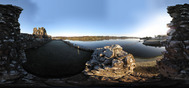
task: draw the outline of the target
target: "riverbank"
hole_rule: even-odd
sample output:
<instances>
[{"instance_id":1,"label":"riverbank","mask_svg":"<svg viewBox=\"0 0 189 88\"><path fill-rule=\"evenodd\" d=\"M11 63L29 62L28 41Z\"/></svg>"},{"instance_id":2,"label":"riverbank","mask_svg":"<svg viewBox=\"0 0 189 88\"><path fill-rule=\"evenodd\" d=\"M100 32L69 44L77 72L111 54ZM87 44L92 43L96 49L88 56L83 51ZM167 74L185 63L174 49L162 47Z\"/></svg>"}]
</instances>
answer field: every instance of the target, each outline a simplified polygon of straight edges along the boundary
<instances>
[{"instance_id":1,"label":"riverbank","mask_svg":"<svg viewBox=\"0 0 189 88\"><path fill-rule=\"evenodd\" d=\"M80 36L70 37L56 36L57 37L53 37L52 39L56 39L67 40L80 41L99 41L104 40L117 39L129 39L127 38L140 39L137 37L133 37L119 36Z\"/></svg>"},{"instance_id":2,"label":"riverbank","mask_svg":"<svg viewBox=\"0 0 189 88\"><path fill-rule=\"evenodd\" d=\"M152 46L163 46L163 42L165 42L165 40L157 39L151 39L147 40L144 40L143 44L145 45Z\"/></svg>"}]
</instances>

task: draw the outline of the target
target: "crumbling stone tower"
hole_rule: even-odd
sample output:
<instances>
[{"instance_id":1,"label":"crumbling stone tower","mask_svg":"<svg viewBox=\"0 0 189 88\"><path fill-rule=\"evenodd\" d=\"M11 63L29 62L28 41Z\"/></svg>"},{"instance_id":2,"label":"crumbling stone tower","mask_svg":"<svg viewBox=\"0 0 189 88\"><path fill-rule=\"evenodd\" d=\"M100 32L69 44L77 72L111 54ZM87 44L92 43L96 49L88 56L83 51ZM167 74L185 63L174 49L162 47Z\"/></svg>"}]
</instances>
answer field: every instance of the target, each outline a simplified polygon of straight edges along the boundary
<instances>
[{"instance_id":1,"label":"crumbling stone tower","mask_svg":"<svg viewBox=\"0 0 189 88\"><path fill-rule=\"evenodd\" d=\"M45 28L43 27L39 28L41 27L37 28L39 29L35 28L33 30L33 35L40 36L42 36L44 38L48 36Z\"/></svg>"},{"instance_id":2,"label":"crumbling stone tower","mask_svg":"<svg viewBox=\"0 0 189 88\"><path fill-rule=\"evenodd\" d=\"M157 64L161 74L165 77L175 79L189 79L189 5L187 4L183 4L185 5L180 5L172 6L168 7L168 12L173 19L172 20L167 26L170 27L170 28L167 33L168 37L166 41L166 46L165 44L166 51L164 52L164 56L161 60L157 61Z\"/></svg>"},{"instance_id":3,"label":"crumbling stone tower","mask_svg":"<svg viewBox=\"0 0 189 88\"><path fill-rule=\"evenodd\" d=\"M20 25L18 21L19 16L22 10L22 8L10 5L0 5L0 84L3 83L10 82L12 78L13 79L14 79L18 78L23 71L21 64L24 60L25 58L25 54L24 52L19 46L21 42L19 41L20 29Z\"/></svg>"},{"instance_id":4,"label":"crumbling stone tower","mask_svg":"<svg viewBox=\"0 0 189 88\"><path fill-rule=\"evenodd\" d=\"M35 28L33 28L33 33L34 35L38 35L38 30L35 26Z\"/></svg>"}]
</instances>

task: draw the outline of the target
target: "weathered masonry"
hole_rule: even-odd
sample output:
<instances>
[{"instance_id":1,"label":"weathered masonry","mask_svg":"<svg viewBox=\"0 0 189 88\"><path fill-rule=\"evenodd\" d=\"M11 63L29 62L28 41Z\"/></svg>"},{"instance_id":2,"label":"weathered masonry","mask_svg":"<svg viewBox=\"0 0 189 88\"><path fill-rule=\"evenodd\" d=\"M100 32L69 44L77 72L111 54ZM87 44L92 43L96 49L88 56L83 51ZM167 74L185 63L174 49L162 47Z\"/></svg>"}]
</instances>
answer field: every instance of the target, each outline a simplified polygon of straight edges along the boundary
<instances>
[{"instance_id":1,"label":"weathered masonry","mask_svg":"<svg viewBox=\"0 0 189 88\"><path fill-rule=\"evenodd\" d=\"M172 6L168 7L168 12L173 19L172 20L167 26L171 28L167 31L168 38L166 41L166 47L165 45L166 50L164 53L164 58L159 61L157 61L157 64L161 74L165 77L171 78L174 79L181 79L186 80L184 79L189 79L189 5L187 4L183 4L185 5L180 5Z\"/></svg>"},{"instance_id":2,"label":"weathered masonry","mask_svg":"<svg viewBox=\"0 0 189 88\"><path fill-rule=\"evenodd\" d=\"M27 59L26 60L25 49L27 49L37 47L42 45L52 39L49 37L43 38L37 38L32 35L28 34L21 34L20 31L20 25L18 21L19 16L21 12L23 9L19 7L10 5L0 5L0 84L6 83L10 83L14 81L14 79L16 79L23 75L27 74L22 67L22 63L25 63Z\"/></svg>"}]
</instances>

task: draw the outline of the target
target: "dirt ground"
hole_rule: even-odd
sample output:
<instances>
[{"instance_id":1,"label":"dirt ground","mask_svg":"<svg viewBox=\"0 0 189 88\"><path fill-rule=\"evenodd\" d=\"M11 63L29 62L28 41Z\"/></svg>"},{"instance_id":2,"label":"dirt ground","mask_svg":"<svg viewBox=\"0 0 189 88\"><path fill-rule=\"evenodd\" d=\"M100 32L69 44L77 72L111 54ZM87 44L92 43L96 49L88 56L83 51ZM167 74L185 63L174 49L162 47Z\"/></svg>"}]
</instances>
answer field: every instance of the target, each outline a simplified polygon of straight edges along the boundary
<instances>
[{"instance_id":1,"label":"dirt ground","mask_svg":"<svg viewBox=\"0 0 189 88\"><path fill-rule=\"evenodd\" d=\"M155 58L154 60L148 61L142 61L136 62L136 67L133 74L127 75L119 79L114 80L109 78L100 77L100 80L99 77L91 77L87 76L82 73L76 75L71 77L65 78L51 79L41 78L37 77L32 80L31 81L30 83L26 83L20 80L17 80L17 82L4 85L0 85L0 88L5 87L13 87L11 88L20 87L30 87L34 88L39 87L48 87L53 88L60 87L118 87L137 88L156 88L163 87L182 88L189 88L189 80L173 80L161 77L157 68ZM159 57L155 57L157 58L161 57L160 55Z\"/></svg>"}]
</instances>

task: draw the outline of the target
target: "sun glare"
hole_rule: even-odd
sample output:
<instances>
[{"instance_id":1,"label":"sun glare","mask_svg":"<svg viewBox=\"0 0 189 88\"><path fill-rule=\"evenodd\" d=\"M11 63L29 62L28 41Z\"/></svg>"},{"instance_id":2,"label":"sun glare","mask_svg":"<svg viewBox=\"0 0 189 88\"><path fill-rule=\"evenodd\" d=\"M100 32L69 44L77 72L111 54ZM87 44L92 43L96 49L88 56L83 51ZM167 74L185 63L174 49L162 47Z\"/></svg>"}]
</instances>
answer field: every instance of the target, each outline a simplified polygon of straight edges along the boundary
<instances>
[{"instance_id":1,"label":"sun glare","mask_svg":"<svg viewBox=\"0 0 189 88\"><path fill-rule=\"evenodd\" d=\"M169 23L170 23L171 19L171 17L167 15L160 15L155 18L152 18L150 19L142 25L138 27L137 28L138 32L137 30L136 32L132 34L132 36L143 37L149 36L154 37L156 35L166 35L168 29L170 29L165 25Z\"/></svg>"}]
</instances>

